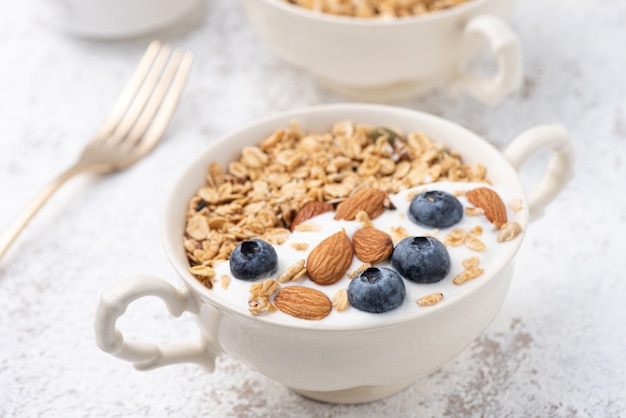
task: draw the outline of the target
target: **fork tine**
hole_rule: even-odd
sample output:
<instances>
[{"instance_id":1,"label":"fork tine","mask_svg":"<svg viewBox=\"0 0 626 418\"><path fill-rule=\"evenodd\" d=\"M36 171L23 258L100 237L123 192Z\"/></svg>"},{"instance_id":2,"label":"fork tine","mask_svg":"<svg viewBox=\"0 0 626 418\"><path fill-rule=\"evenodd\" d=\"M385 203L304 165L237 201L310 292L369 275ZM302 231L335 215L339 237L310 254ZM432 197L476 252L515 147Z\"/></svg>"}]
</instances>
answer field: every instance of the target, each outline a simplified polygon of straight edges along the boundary
<instances>
[{"instance_id":1,"label":"fork tine","mask_svg":"<svg viewBox=\"0 0 626 418\"><path fill-rule=\"evenodd\" d=\"M148 73L144 81L118 125L112 133L108 141L112 144L117 144L121 142L128 133L143 110L153 91L155 85L158 81L163 69L166 64L172 48L168 44L163 44Z\"/></svg>"},{"instance_id":2,"label":"fork tine","mask_svg":"<svg viewBox=\"0 0 626 418\"><path fill-rule=\"evenodd\" d=\"M158 109L171 83L173 78L177 71L184 55L182 50L176 49L172 54L152 94L146 104L141 114L126 137L121 144L122 148L127 150L133 147L141 137L149 125Z\"/></svg>"},{"instance_id":3,"label":"fork tine","mask_svg":"<svg viewBox=\"0 0 626 418\"><path fill-rule=\"evenodd\" d=\"M185 52L182 57L180 64L172 81L171 85L166 94L153 120L138 146L137 151L142 155L150 151L159 141L163 135L173 115L181 95L189 72L193 61L193 54L190 52Z\"/></svg>"},{"instance_id":4,"label":"fork tine","mask_svg":"<svg viewBox=\"0 0 626 418\"><path fill-rule=\"evenodd\" d=\"M116 100L112 109L97 134L95 138L102 138L108 136L118 124L141 86L157 55L162 43L156 40L151 42L140 61L139 65L125 86Z\"/></svg>"}]
</instances>

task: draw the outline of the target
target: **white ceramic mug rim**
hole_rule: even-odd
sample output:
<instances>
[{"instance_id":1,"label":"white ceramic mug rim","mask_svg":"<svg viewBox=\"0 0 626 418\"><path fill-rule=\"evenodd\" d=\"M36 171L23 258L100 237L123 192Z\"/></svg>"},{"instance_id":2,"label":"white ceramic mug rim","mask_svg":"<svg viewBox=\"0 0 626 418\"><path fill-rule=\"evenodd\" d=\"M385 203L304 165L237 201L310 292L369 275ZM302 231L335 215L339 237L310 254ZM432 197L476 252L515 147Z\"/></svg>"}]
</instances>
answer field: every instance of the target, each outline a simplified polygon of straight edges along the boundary
<instances>
[{"instance_id":1,"label":"white ceramic mug rim","mask_svg":"<svg viewBox=\"0 0 626 418\"><path fill-rule=\"evenodd\" d=\"M319 12L315 12L300 6L290 4L282 0L252 0L255 1L265 1L273 6L300 17L332 24L339 24L372 27L411 25L420 22L442 20L458 14L464 13L478 7L484 3L493 0L469 0L468 2L448 8L431 12L416 16L409 16L392 19L381 19L359 18L348 16L340 16Z\"/></svg>"},{"instance_id":2,"label":"white ceramic mug rim","mask_svg":"<svg viewBox=\"0 0 626 418\"><path fill-rule=\"evenodd\" d=\"M170 262L185 284L194 292L202 296L202 300L208 301L220 309L235 315L250 317L249 311L244 312L211 295L211 290L207 288L188 272L189 265L186 259L182 259L176 255L182 251L182 237L174 237L169 233L176 228L167 227L173 222L180 222L181 230L184 219L176 220L172 215L180 205L187 205L191 195L186 197L181 201L176 199L179 186L197 164L208 159L208 154L232 137L253 130L262 125L285 119L295 119L299 116L320 112L349 109L354 111L363 110L390 112L397 114L417 115L421 118L459 130L483 147L500 156L510 169L511 173L510 183L517 188L522 198L526 201L526 194L518 176L517 171L495 147L471 131L460 125L436 116L410 109L385 105L355 104L342 104L320 105L287 111L263 118L225 135L212 142L205 150L190 162L175 181L166 201L162 216L161 231L164 248ZM377 329L390 327L436 313L450 308L455 304L470 297L497 276L514 258L523 241L529 217L528 205L524 205L522 211L518 214L522 232L502 253L501 257L493 261L488 272L484 273L478 281L452 300L445 300L424 310L418 310L414 313L375 324L329 325L319 321L303 321L302 324L272 320L270 316L254 316L254 320L286 328L294 328L304 330L336 331L340 332Z\"/></svg>"}]
</instances>

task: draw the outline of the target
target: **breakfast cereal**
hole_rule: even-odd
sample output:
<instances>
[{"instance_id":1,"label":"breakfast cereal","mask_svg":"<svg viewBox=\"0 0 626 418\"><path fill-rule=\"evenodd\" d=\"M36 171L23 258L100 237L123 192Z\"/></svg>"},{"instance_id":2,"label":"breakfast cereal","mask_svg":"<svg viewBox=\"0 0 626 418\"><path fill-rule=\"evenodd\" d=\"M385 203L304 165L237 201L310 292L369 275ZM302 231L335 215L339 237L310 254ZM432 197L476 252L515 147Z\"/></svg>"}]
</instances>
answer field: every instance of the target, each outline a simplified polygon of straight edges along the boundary
<instances>
[{"instance_id":1,"label":"breakfast cereal","mask_svg":"<svg viewBox=\"0 0 626 418\"><path fill-rule=\"evenodd\" d=\"M336 15L347 16L362 18L395 18L420 15L456 6L470 0L283 0L289 3L314 11Z\"/></svg>"},{"instance_id":2,"label":"breakfast cereal","mask_svg":"<svg viewBox=\"0 0 626 418\"><path fill-rule=\"evenodd\" d=\"M482 275L484 267L478 267L478 255L490 258L487 248L515 238L522 228L502 211L500 191L491 187L486 175L487 169L480 164L466 165L459 155L419 132L405 134L387 127L377 127L340 120L327 133L305 133L295 122L289 127L277 130L254 146L243 147L240 158L223 167L216 163L209 165L205 186L201 187L189 202L183 244L190 263L189 272L212 291L229 299L245 301L251 315L301 315L299 319L320 320L341 315L351 319L357 309L350 306L350 284L365 276L383 274L384 279L396 283L393 254L406 239L432 239L450 252L453 263L445 285L436 291L419 282L408 284L407 298L412 298L414 308L437 304L457 287ZM467 215L454 228L417 226L409 206L418 194L442 193L446 190L453 200L462 199L456 216ZM277 266L261 281L255 276L238 279L233 274L229 259L234 248L254 240L260 240L277 252ZM308 300L309 307L297 306L297 300ZM369 312L384 312L388 306ZM493 212L497 219L488 219ZM403 284L397 290L405 292ZM513 200L517 196L503 196Z\"/></svg>"}]
</instances>

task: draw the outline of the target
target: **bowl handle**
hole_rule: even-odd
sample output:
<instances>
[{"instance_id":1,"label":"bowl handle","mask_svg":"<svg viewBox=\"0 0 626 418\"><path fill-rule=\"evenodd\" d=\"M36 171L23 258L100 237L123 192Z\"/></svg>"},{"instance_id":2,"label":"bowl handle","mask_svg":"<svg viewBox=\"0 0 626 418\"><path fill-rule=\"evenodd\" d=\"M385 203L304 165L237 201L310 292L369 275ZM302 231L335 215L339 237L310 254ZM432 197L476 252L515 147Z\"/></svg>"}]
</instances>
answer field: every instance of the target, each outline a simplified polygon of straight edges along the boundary
<instances>
[{"instance_id":1,"label":"bowl handle","mask_svg":"<svg viewBox=\"0 0 626 418\"><path fill-rule=\"evenodd\" d=\"M573 176L574 158L573 149L567 130L559 125L544 125L527 130L514 139L506 149L504 155L518 171L533 154L545 149L550 149L553 153L544 178L528 193L529 211L531 220L539 218L543 213L544 209L557 195Z\"/></svg>"},{"instance_id":2,"label":"bowl handle","mask_svg":"<svg viewBox=\"0 0 626 418\"><path fill-rule=\"evenodd\" d=\"M521 47L517 36L503 20L497 17L489 15L481 15L471 19L464 27L461 43L459 75L451 84L453 91L464 91L484 103L494 105L501 101L504 97L518 89L522 85L523 62ZM472 74L467 70L467 65L475 55L480 45L481 37L487 41L491 50L496 56L498 63L498 71L490 78L483 77Z\"/></svg>"},{"instance_id":3,"label":"bowl handle","mask_svg":"<svg viewBox=\"0 0 626 418\"><path fill-rule=\"evenodd\" d=\"M122 334L116 327L116 320L123 315L131 302L146 296L156 296L164 301L170 313L176 317L187 311L197 315L199 311L197 301L186 288L177 289L164 280L150 276L134 276L108 289L102 293L96 312L94 325L96 342L100 349L116 357L133 363L134 367L139 370L148 370L159 367L179 363L198 363L210 372L214 370L215 360L220 351L205 338L196 343L157 344L138 342L126 342Z\"/></svg>"}]
</instances>

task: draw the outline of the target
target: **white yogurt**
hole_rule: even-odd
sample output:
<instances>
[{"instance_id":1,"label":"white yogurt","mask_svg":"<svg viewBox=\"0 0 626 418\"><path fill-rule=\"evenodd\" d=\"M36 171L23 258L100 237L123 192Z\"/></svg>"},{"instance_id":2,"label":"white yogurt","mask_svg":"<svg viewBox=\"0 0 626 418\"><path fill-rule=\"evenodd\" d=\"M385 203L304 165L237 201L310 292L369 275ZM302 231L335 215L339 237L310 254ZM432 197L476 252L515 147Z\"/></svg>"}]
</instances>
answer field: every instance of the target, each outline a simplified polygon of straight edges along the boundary
<instances>
[{"instance_id":1,"label":"white yogurt","mask_svg":"<svg viewBox=\"0 0 626 418\"><path fill-rule=\"evenodd\" d=\"M405 279L406 296L402 304L394 310L379 314L364 312L352 307L340 312L334 310L324 319L317 321L309 321L293 317L280 311L261 314L274 321L303 324L303 322L322 323L326 326L330 323L340 326L378 323L406 316L431 307L420 306L415 302L423 296L434 293L442 293L444 297L440 304L453 299L465 292L490 273L490 269L498 255L513 242L496 242L497 231L485 216L469 216L465 213L460 222L450 227L436 230L419 225L411 221L408 216L410 201L406 196L416 190L441 190L450 192L467 191L479 187L489 187L496 191L505 203L520 196L509 196L506 191L479 183L437 182L402 191L389 197L395 206L396 210L386 210L382 215L370 221L374 227L391 235L391 228L401 226L412 236L431 235L443 242L447 234L457 227L469 231L479 225L482 229L482 234L477 237L487 246L482 252L472 251L464 245L447 247L451 261L451 269L447 276L439 282L430 284L419 284ZM286 242L274 247L278 256L278 269L275 277L296 262L307 258L308 254L325 238L343 229L350 238L362 225L357 221L334 220L334 212L326 212L307 221L321 227L315 232L294 231ZM228 261L216 266L216 282L211 291L213 295L238 310L248 311L249 289L252 283L237 279L231 274ZM306 276L298 281L281 284L281 287L293 285L312 287L326 294L331 300L338 290L347 288L350 282L348 276L364 263L355 256L346 276L334 284L325 286L314 283ZM485 271L482 275L459 286L451 282L455 276L464 271L461 261L473 256L479 256L479 266ZM220 282L222 274L230 277L230 282L227 288L222 287ZM297 251L291 244L304 243L309 245L305 251ZM507 207L508 221L516 221L516 214ZM463 195L458 198L464 207L473 207ZM387 261L376 265L376 267L391 267Z\"/></svg>"}]
</instances>

